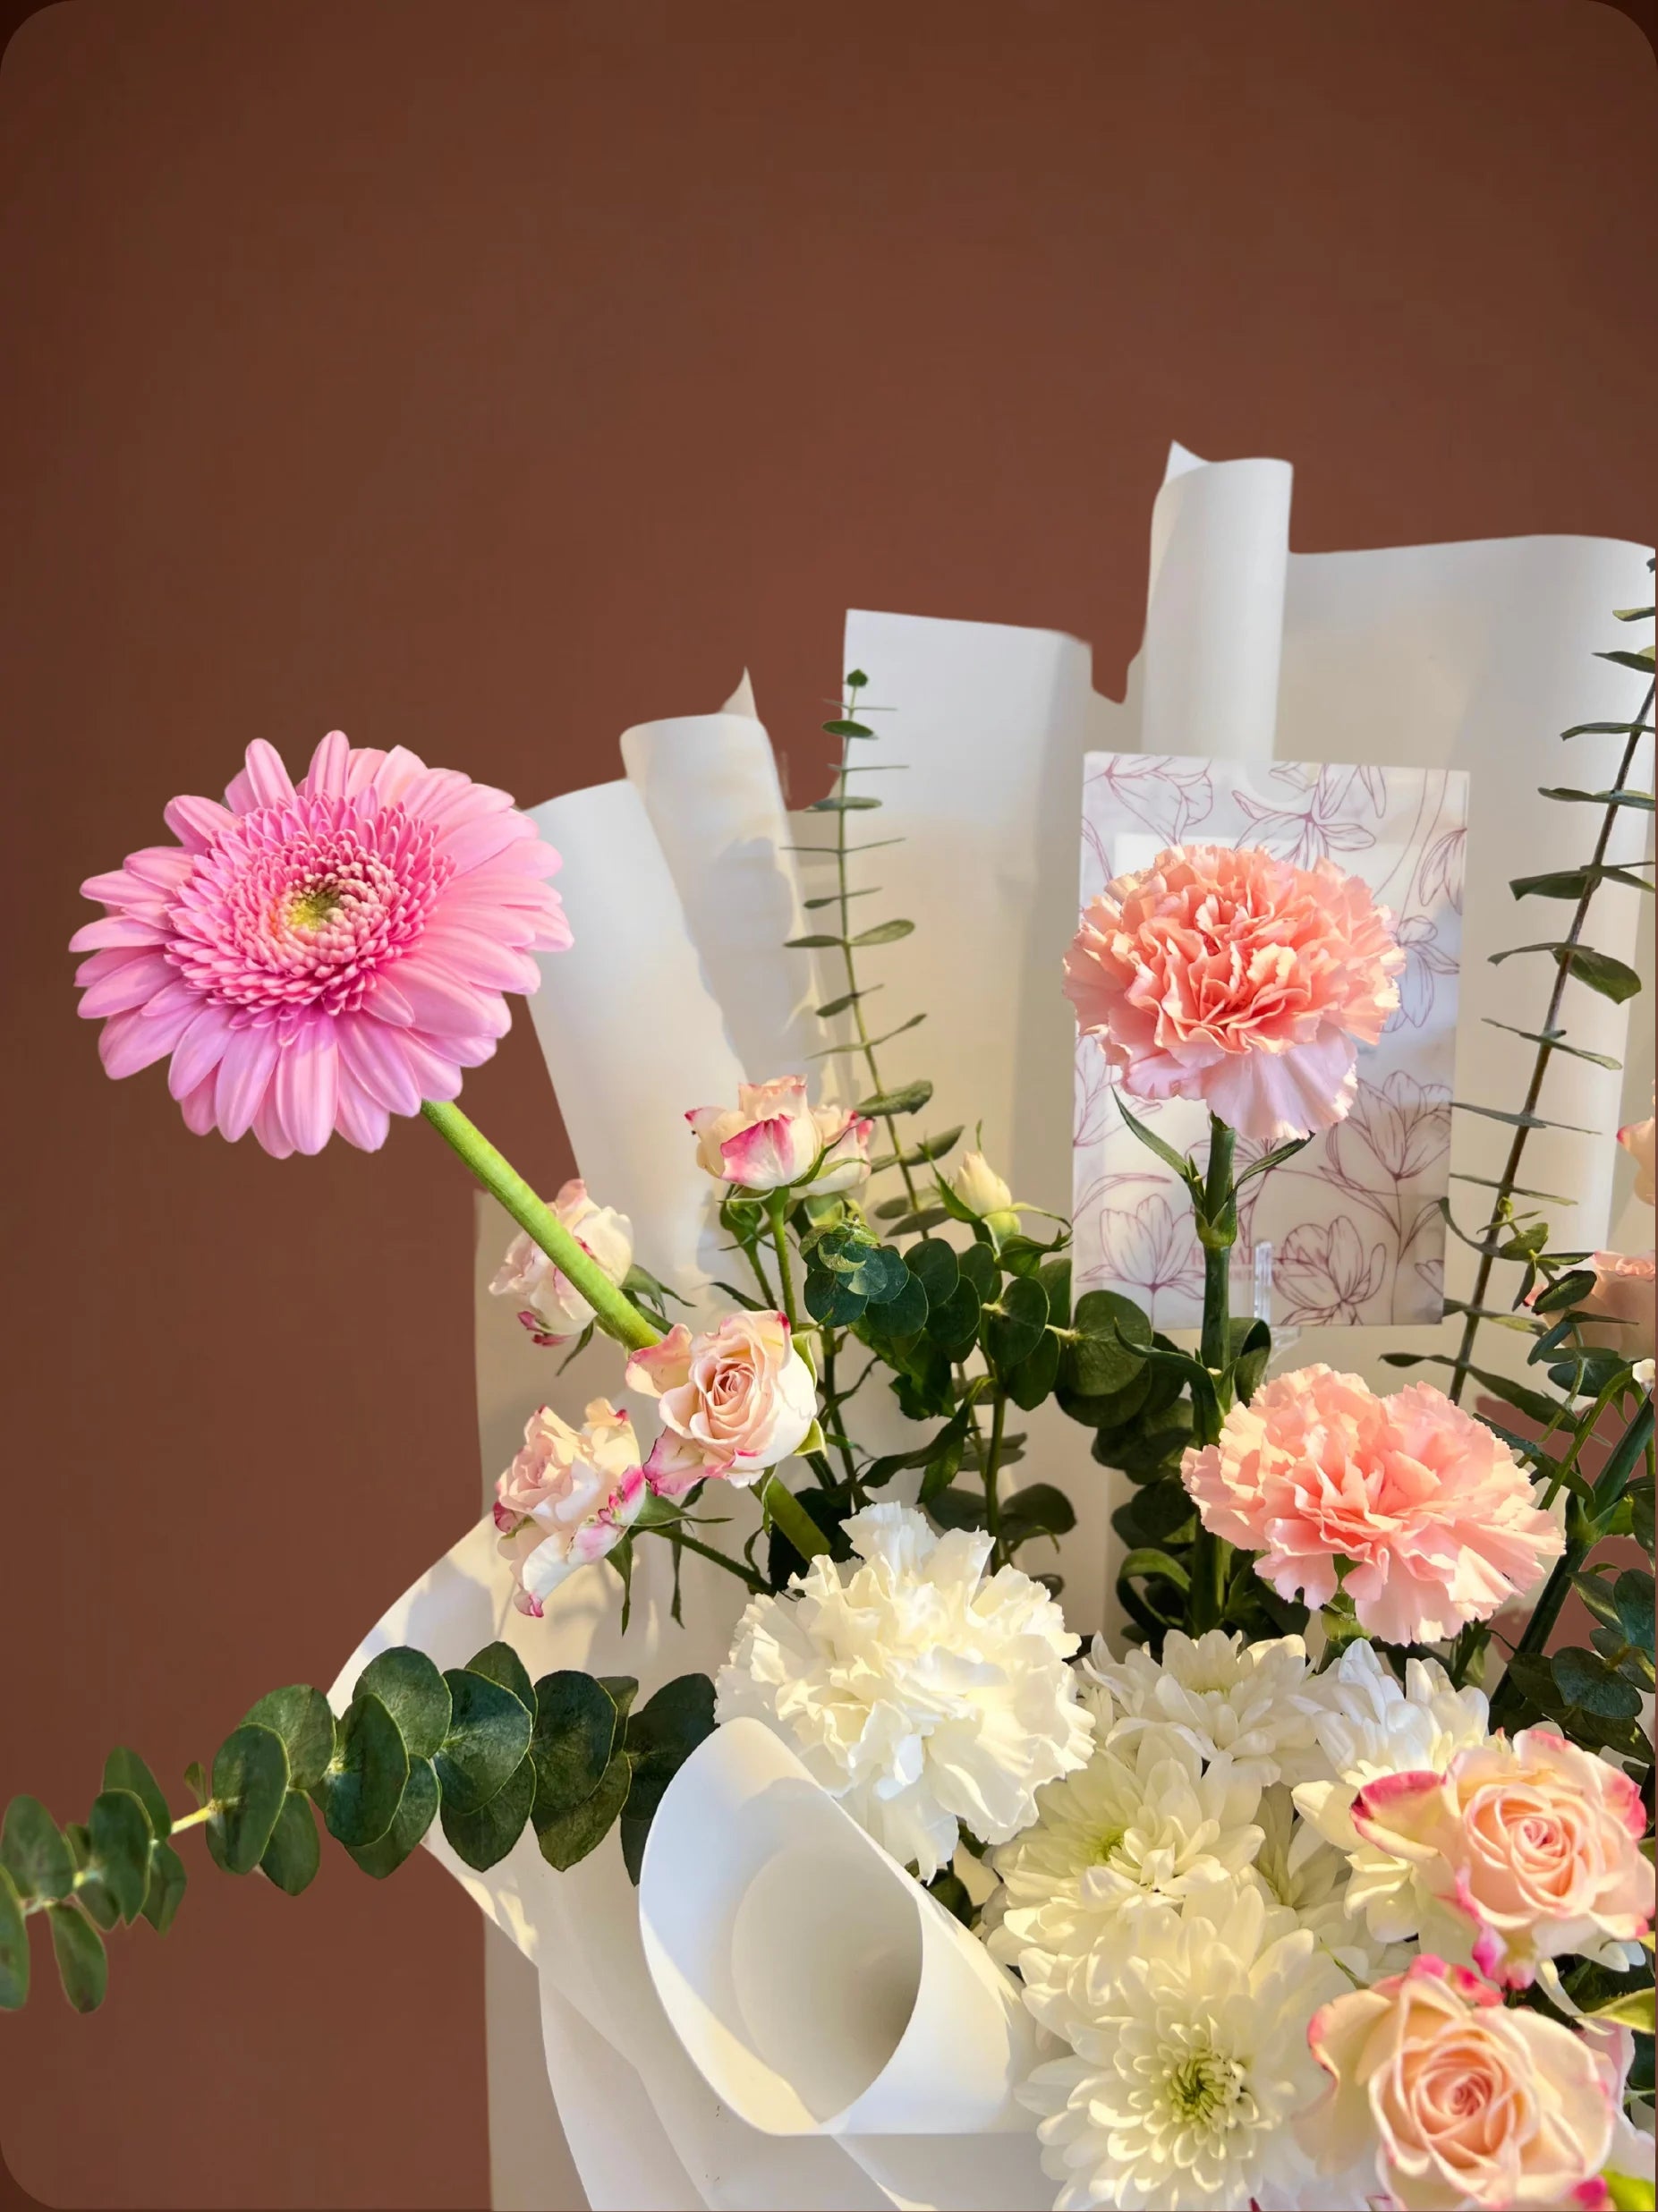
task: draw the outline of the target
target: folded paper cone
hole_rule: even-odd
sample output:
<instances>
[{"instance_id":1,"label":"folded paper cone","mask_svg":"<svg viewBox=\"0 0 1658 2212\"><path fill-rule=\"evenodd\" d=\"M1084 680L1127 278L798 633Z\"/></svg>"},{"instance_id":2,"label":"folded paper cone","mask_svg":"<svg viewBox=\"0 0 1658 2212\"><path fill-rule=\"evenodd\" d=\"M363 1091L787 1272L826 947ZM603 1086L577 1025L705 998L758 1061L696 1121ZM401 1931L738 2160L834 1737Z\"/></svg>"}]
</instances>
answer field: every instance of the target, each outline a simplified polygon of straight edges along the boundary
<instances>
[{"instance_id":1,"label":"folded paper cone","mask_svg":"<svg viewBox=\"0 0 1658 2212\"><path fill-rule=\"evenodd\" d=\"M749 2124L769 2134L923 2135L1030 2129L1033 2121L1013 2103L1012 2090L1037 2062L1037 2035L1013 1982L965 1929L868 1837L778 1738L758 1722L739 1719L715 1731L684 1765L665 1794L651 1827L639 1891L646 1961L667 2013L691 2058L718 2097Z\"/></svg>"}]
</instances>

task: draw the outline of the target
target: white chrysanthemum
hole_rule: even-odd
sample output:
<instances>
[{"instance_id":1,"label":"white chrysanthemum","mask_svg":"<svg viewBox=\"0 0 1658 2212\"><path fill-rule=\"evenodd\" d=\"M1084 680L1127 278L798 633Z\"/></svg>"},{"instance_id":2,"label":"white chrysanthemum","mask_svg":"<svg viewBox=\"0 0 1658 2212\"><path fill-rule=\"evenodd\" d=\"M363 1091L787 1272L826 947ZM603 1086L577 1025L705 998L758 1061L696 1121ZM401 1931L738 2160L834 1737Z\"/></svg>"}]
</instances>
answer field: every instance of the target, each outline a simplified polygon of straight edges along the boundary
<instances>
[{"instance_id":1,"label":"white chrysanthemum","mask_svg":"<svg viewBox=\"0 0 1658 2212\"><path fill-rule=\"evenodd\" d=\"M1223 1752L1263 1786L1309 1778L1325 1771L1315 1749L1313 1719L1298 1697L1308 1669L1305 1645L1298 1636L1253 1643L1215 1629L1196 1639L1172 1630L1164 1640L1161 1663L1142 1650L1131 1650L1117 1661L1097 1636L1083 1672L1108 1688L1117 1710L1131 1723L1176 1726L1206 1759Z\"/></svg>"},{"instance_id":2,"label":"white chrysanthemum","mask_svg":"<svg viewBox=\"0 0 1658 2212\"><path fill-rule=\"evenodd\" d=\"M1279 1784L1263 1794L1256 1818L1264 1838L1249 1870L1272 1901L1294 1911L1298 1924L1311 1930L1321 1945L1357 1984L1370 1985L1389 1974L1404 1971L1416 1948L1382 1944L1368 1936L1365 1921L1351 1915L1348 1899L1350 1867L1347 1855L1328 1842L1310 1822L1297 1816L1289 1790Z\"/></svg>"},{"instance_id":3,"label":"white chrysanthemum","mask_svg":"<svg viewBox=\"0 0 1658 2212\"><path fill-rule=\"evenodd\" d=\"M1317 2007L1348 1990L1348 1979L1288 1910L1271 1904L1254 1883L1233 1879L1196 1891L1178 1904L1151 1900L1128 1908L1103 1929L1083 1974L1030 1953L1026 2002L1041 2021L1071 2045L1070 2054L1039 2066L1017 2095L1041 2119L1044 2170L1062 2185L1055 2212L1108 2206L1183 2212L1294 2203L1316 2178L1288 2123L1319 2095L1322 2078L1307 2046L1307 2027ZM1362 2204L1364 2199L1318 2182L1320 2205Z\"/></svg>"},{"instance_id":4,"label":"white chrysanthemum","mask_svg":"<svg viewBox=\"0 0 1658 2212\"><path fill-rule=\"evenodd\" d=\"M716 1719L759 1718L789 1744L813 1776L901 1864L914 1864L924 1881L952 1859L960 1824L984 1842L1004 1842L1035 1817L1037 1790L1086 1764L1094 1728L1067 1661L1078 1644L1042 1586L1011 1566L983 1577L991 1541L978 1531L934 1534L918 1510L885 1502L850 1517L845 1528L862 1562L840 1569L820 1556L785 1595L751 1602L717 1683Z\"/></svg>"},{"instance_id":5,"label":"white chrysanthemum","mask_svg":"<svg viewBox=\"0 0 1658 2212\"><path fill-rule=\"evenodd\" d=\"M1173 1897L1249 1867L1263 1835L1254 1823L1260 1787L1221 1756L1207 1767L1182 1732L1145 1727L1098 1746L1085 1768L1045 1788L1039 1796L1036 1824L991 1855L1003 1884L988 1940L993 1956L1018 1967L1027 1946L1076 1961L1088 1953L1103 1925L1132 1901L1153 1893Z\"/></svg>"},{"instance_id":6,"label":"white chrysanthemum","mask_svg":"<svg viewBox=\"0 0 1658 2212\"><path fill-rule=\"evenodd\" d=\"M1401 1942L1416 1932L1416 1913L1408 1901L1412 1884L1407 1863L1360 1839L1349 1815L1357 1791L1382 1776L1406 1772L1445 1772L1457 1751L1488 1739L1488 1701L1476 1689L1456 1689L1438 1661L1409 1660L1403 1687L1367 1640L1349 1644L1331 1667L1308 1681L1301 1698L1334 1776L1301 1782L1293 1791L1297 1808L1330 1842L1347 1854L1352 1870L1346 1898L1349 1913L1364 1913L1372 1936L1385 1944Z\"/></svg>"}]
</instances>

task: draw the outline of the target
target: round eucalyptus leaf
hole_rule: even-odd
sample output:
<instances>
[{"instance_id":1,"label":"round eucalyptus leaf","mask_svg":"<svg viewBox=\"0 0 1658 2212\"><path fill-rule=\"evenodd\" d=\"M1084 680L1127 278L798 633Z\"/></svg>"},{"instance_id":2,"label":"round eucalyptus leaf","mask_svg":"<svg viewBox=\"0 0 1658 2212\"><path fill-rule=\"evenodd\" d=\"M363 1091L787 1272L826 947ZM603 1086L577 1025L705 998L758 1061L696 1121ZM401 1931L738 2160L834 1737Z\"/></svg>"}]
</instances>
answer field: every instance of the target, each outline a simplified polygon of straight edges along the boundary
<instances>
[{"instance_id":1,"label":"round eucalyptus leaf","mask_svg":"<svg viewBox=\"0 0 1658 2212\"><path fill-rule=\"evenodd\" d=\"M959 1267L955 1249L940 1238L926 1238L911 1246L906 1257L909 1271L923 1285L930 1307L941 1303L952 1294L959 1279Z\"/></svg>"},{"instance_id":2,"label":"round eucalyptus leaf","mask_svg":"<svg viewBox=\"0 0 1658 2212\"><path fill-rule=\"evenodd\" d=\"M982 1301L988 1301L994 1297L1000 1279L1000 1271L990 1248L982 1243L975 1242L958 1254L958 1266L961 1277L972 1285Z\"/></svg>"},{"instance_id":3,"label":"round eucalyptus leaf","mask_svg":"<svg viewBox=\"0 0 1658 2212\"><path fill-rule=\"evenodd\" d=\"M636 1678L618 1676L605 1676L597 1678L610 1697L616 1710L618 1725L625 1722L636 1699L639 1685Z\"/></svg>"},{"instance_id":4,"label":"round eucalyptus leaf","mask_svg":"<svg viewBox=\"0 0 1658 2212\"><path fill-rule=\"evenodd\" d=\"M69 1845L43 1804L31 1796L21 1795L10 1801L0 1833L0 1862L9 1873L19 1895L24 1899L55 1899L68 1896L73 1885L75 1867Z\"/></svg>"},{"instance_id":5,"label":"round eucalyptus leaf","mask_svg":"<svg viewBox=\"0 0 1658 2212\"><path fill-rule=\"evenodd\" d=\"M1033 1350L1003 1376L1009 1397L1022 1410L1030 1411L1045 1400L1053 1389L1060 1363L1061 1343L1051 1330L1044 1329Z\"/></svg>"},{"instance_id":6,"label":"round eucalyptus leaf","mask_svg":"<svg viewBox=\"0 0 1658 2212\"><path fill-rule=\"evenodd\" d=\"M928 1339L948 1355L965 1349L974 1340L981 1320L981 1298L971 1282L961 1279L948 1296L930 1307L926 1327Z\"/></svg>"},{"instance_id":7,"label":"round eucalyptus leaf","mask_svg":"<svg viewBox=\"0 0 1658 2212\"><path fill-rule=\"evenodd\" d=\"M28 1998L30 1974L30 1957L27 1927L15 1885L4 1867L0 1865L0 2009L19 2010Z\"/></svg>"},{"instance_id":8,"label":"round eucalyptus leaf","mask_svg":"<svg viewBox=\"0 0 1658 2212\"><path fill-rule=\"evenodd\" d=\"M245 1722L267 1727L282 1739L287 1754L290 1790L310 1791L320 1778L333 1755L335 1734L333 1715L326 1697L310 1685L296 1684L279 1689L259 1699L244 1717Z\"/></svg>"},{"instance_id":9,"label":"round eucalyptus leaf","mask_svg":"<svg viewBox=\"0 0 1658 2212\"><path fill-rule=\"evenodd\" d=\"M559 1808L538 1795L531 1810L539 1844L543 1858L557 1870L565 1870L591 1853L620 1815L628 1799L632 1773L627 1756L618 1750L606 1767L596 1788L582 1803Z\"/></svg>"},{"instance_id":10,"label":"round eucalyptus leaf","mask_svg":"<svg viewBox=\"0 0 1658 2212\"><path fill-rule=\"evenodd\" d=\"M451 1723L434 1763L445 1801L461 1815L478 1811L502 1789L528 1753L532 1727L531 1713L512 1690L467 1669L457 1669L445 1674L451 1699Z\"/></svg>"},{"instance_id":11,"label":"round eucalyptus leaf","mask_svg":"<svg viewBox=\"0 0 1658 2212\"><path fill-rule=\"evenodd\" d=\"M187 1887L187 1871L176 1850L168 1842L158 1840L152 1845L148 1888L142 1910L143 1916L158 1935L164 1935L169 1927Z\"/></svg>"},{"instance_id":12,"label":"round eucalyptus leaf","mask_svg":"<svg viewBox=\"0 0 1658 2212\"><path fill-rule=\"evenodd\" d=\"M983 1347L1000 1374L1005 1376L1035 1351L1044 1338L1048 1316L1047 1295L1041 1283L1030 1277L1011 1276L1003 1282L994 1302L1001 1310L984 1314Z\"/></svg>"},{"instance_id":13,"label":"round eucalyptus leaf","mask_svg":"<svg viewBox=\"0 0 1658 2212\"><path fill-rule=\"evenodd\" d=\"M89 1865L105 1885L123 1920L131 1924L142 1909L149 1884L152 1833L148 1816L138 1797L124 1789L106 1790L94 1799L89 1814Z\"/></svg>"},{"instance_id":14,"label":"round eucalyptus leaf","mask_svg":"<svg viewBox=\"0 0 1658 2212\"><path fill-rule=\"evenodd\" d=\"M1630 1568L1619 1575L1612 1594L1623 1633L1629 1642L1645 1649L1650 1655L1654 1641L1654 1579L1652 1572Z\"/></svg>"},{"instance_id":15,"label":"round eucalyptus leaf","mask_svg":"<svg viewBox=\"0 0 1658 2212\"><path fill-rule=\"evenodd\" d=\"M893 1294L870 1311L884 1337L897 1339L914 1335L924 1327L929 1311L927 1294L921 1281L912 1274L906 1273Z\"/></svg>"},{"instance_id":16,"label":"round eucalyptus leaf","mask_svg":"<svg viewBox=\"0 0 1658 2212\"><path fill-rule=\"evenodd\" d=\"M319 1869L320 1850L315 1816L309 1798L296 1790L289 1790L259 1866L267 1877L285 1894L298 1896L308 1886Z\"/></svg>"},{"instance_id":17,"label":"round eucalyptus leaf","mask_svg":"<svg viewBox=\"0 0 1658 2212\"><path fill-rule=\"evenodd\" d=\"M210 1789L215 1808L207 1824L208 1848L223 1870L238 1875L249 1874L259 1865L282 1808L288 1786L287 1758L281 1737L262 1725L243 1723L225 1740L214 1757Z\"/></svg>"},{"instance_id":18,"label":"round eucalyptus leaf","mask_svg":"<svg viewBox=\"0 0 1658 2212\"><path fill-rule=\"evenodd\" d=\"M679 1766L714 1728L714 1691L709 1677L693 1673L671 1680L628 1719L625 1747L633 1768L633 1787L627 1802L630 1818L650 1817Z\"/></svg>"},{"instance_id":19,"label":"round eucalyptus leaf","mask_svg":"<svg viewBox=\"0 0 1658 2212\"><path fill-rule=\"evenodd\" d=\"M85 1916L72 1904L54 1902L47 1907L54 1950L64 1994L73 2009L83 2013L96 2010L104 1999L107 1978L107 1957L101 1936Z\"/></svg>"},{"instance_id":20,"label":"round eucalyptus leaf","mask_svg":"<svg viewBox=\"0 0 1658 2212\"><path fill-rule=\"evenodd\" d=\"M1066 1363L1069 1385L1080 1396L1093 1397L1120 1391L1133 1380L1143 1364L1139 1348L1150 1348L1152 1331L1149 1318L1134 1302L1110 1290L1091 1290L1077 1300L1071 1325L1076 1333Z\"/></svg>"},{"instance_id":21,"label":"round eucalyptus leaf","mask_svg":"<svg viewBox=\"0 0 1658 2212\"><path fill-rule=\"evenodd\" d=\"M107 1934L120 1924L121 1915L117 1905L99 1875L86 1870L74 1892L75 1898L97 1927Z\"/></svg>"},{"instance_id":22,"label":"round eucalyptus leaf","mask_svg":"<svg viewBox=\"0 0 1658 2212\"><path fill-rule=\"evenodd\" d=\"M442 1675L427 1654L409 1646L398 1646L379 1655L365 1667L355 1686L357 1693L377 1697L396 1723L411 1761L432 1759L442 1743L450 1722L449 1691Z\"/></svg>"},{"instance_id":23,"label":"round eucalyptus leaf","mask_svg":"<svg viewBox=\"0 0 1658 2212\"><path fill-rule=\"evenodd\" d=\"M103 1789L129 1791L142 1805L154 1837L164 1838L171 1832L171 1816L165 1794L146 1762L137 1753L125 1747L116 1747L106 1758L103 1777Z\"/></svg>"},{"instance_id":24,"label":"round eucalyptus leaf","mask_svg":"<svg viewBox=\"0 0 1658 2212\"><path fill-rule=\"evenodd\" d=\"M420 1842L438 1811L440 1791L431 1762L419 1759L410 1764L406 1782L395 1813L387 1831L370 1845L347 1848L361 1869L377 1880L386 1878L401 1866Z\"/></svg>"},{"instance_id":25,"label":"round eucalyptus leaf","mask_svg":"<svg viewBox=\"0 0 1658 2212\"><path fill-rule=\"evenodd\" d=\"M466 1671L481 1676L511 1691L532 1714L535 1707L535 1695L532 1682L520 1656L506 1641L496 1641L486 1646L466 1663Z\"/></svg>"},{"instance_id":26,"label":"round eucalyptus leaf","mask_svg":"<svg viewBox=\"0 0 1658 2212\"><path fill-rule=\"evenodd\" d=\"M608 1765L618 1728L616 1705L596 1679L574 1670L564 1670L541 1678L535 1685L537 1707L530 1749L538 1778L536 1816L539 1829L543 1815L549 1819L576 1808L596 1791Z\"/></svg>"},{"instance_id":27,"label":"round eucalyptus leaf","mask_svg":"<svg viewBox=\"0 0 1658 2212\"><path fill-rule=\"evenodd\" d=\"M480 1872L493 1866L510 1851L529 1819L537 1788L534 1762L527 1754L503 1788L477 1811L463 1814L455 1810L446 1790L440 1810L444 1833L452 1848L467 1865Z\"/></svg>"},{"instance_id":28,"label":"round eucalyptus leaf","mask_svg":"<svg viewBox=\"0 0 1658 2212\"><path fill-rule=\"evenodd\" d=\"M360 1689L340 1723L333 1758L313 1791L331 1835L349 1849L357 1849L378 1841L390 1830L408 1779L410 1762L403 1736L387 1709L377 1696Z\"/></svg>"},{"instance_id":29,"label":"round eucalyptus leaf","mask_svg":"<svg viewBox=\"0 0 1658 2212\"><path fill-rule=\"evenodd\" d=\"M1569 1705L1603 1720L1631 1719L1639 1713L1641 1696L1634 1686L1622 1680L1598 1655L1580 1647L1569 1647L1553 1653L1550 1663L1555 1687Z\"/></svg>"}]
</instances>

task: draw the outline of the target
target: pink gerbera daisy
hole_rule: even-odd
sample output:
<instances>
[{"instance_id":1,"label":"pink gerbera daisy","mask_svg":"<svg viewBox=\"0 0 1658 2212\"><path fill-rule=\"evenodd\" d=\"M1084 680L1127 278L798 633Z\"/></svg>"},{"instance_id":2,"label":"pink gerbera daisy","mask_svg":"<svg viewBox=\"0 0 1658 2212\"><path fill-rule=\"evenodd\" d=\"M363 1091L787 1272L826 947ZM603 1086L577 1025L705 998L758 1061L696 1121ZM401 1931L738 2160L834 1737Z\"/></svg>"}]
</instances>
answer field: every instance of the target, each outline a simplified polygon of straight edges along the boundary
<instances>
[{"instance_id":1,"label":"pink gerbera daisy","mask_svg":"<svg viewBox=\"0 0 1658 2212\"><path fill-rule=\"evenodd\" d=\"M121 1078L171 1054L169 1085L191 1129L239 1138L250 1129L273 1156L319 1153L335 1130L365 1150L383 1144L391 1111L412 1116L425 1101L453 1100L463 1069L489 1059L511 1021L502 991L535 990L540 975L531 953L567 949L572 940L559 897L547 881L560 862L507 794L425 763L406 749L352 748L338 730L324 737L297 787L271 744L256 740L221 804L202 796L178 796L164 811L180 846L148 847L81 888L109 913L77 932L70 949L90 954L77 971L82 1017L105 1019L99 1051L108 1075Z\"/></svg>"}]
</instances>

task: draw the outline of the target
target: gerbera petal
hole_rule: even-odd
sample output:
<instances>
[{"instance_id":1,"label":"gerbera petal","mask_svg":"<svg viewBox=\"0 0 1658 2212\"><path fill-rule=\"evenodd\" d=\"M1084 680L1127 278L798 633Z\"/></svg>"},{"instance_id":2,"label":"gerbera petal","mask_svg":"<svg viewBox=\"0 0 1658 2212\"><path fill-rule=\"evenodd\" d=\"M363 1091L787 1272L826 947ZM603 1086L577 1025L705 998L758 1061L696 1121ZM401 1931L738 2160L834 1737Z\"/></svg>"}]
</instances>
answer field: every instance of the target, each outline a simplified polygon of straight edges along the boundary
<instances>
[{"instance_id":1,"label":"gerbera petal","mask_svg":"<svg viewBox=\"0 0 1658 2212\"><path fill-rule=\"evenodd\" d=\"M311 1156L322 1149L334 1127L338 1089L338 1059L331 1026L326 1020L315 1020L299 1028L279 1051L274 1089L281 1120L296 1150Z\"/></svg>"},{"instance_id":2,"label":"gerbera petal","mask_svg":"<svg viewBox=\"0 0 1658 2212\"><path fill-rule=\"evenodd\" d=\"M345 734L338 729L326 735L314 752L304 782L305 790L311 795L342 797L346 796L351 750Z\"/></svg>"},{"instance_id":3,"label":"gerbera petal","mask_svg":"<svg viewBox=\"0 0 1658 2212\"><path fill-rule=\"evenodd\" d=\"M183 795L172 799L164 809L164 820L184 847L193 854L205 854L218 836L234 825L236 816L216 801L196 795Z\"/></svg>"},{"instance_id":4,"label":"gerbera petal","mask_svg":"<svg viewBox=\"0 0 1658 2212\"><path fill-rule=\"evenodd\" d=\"M540 988L540 973L532 958L480 930L444 920L435 920L422 936L421 951L435 956L449 971L496 990L531 992Z\"/></svg>"},{"instance_id":5,"label":"gerbera petal","mask_svg":"<svg viewBox=\"0 0 1658 2212\"><path fill-rule=\"evenodd\" d=\"M178 1101L186 1125L194 1134L206 1135L215 1127L214 1098L215 1094L215 1077L210 1075Z\"/></svg>"},{"instance_id":6,"label":"gerbera petal","mask_svg":"<svg viewBox=\"0 0 1658 2212\"><path fill-rule=\"evenodd\" d=\"M162 1025L148 1021L140 1011L118 1014L106 1021L98 1036L98 1055L107 1075L118 1080L139 1071L165 1057L173 1048Z\"/></svg>"},{"instance_id":7,"label":"gerbera petal","mask_svg":"<svg viewBox=\"0 0 1658 2212\"><path fill-rule=\"evenodd\" d=\"M133 954L117 968L88 985L77 1010L82 1018L98 1018L120 1013L140 1005L174 979L174 970L161 954L140 952Z\"/></svg>"},{"instance_id":8,"label":"gerbera petal","mask_svg":"<svg viewBox=\"0 0 1658 2212\"><path fill-rule=\"evenodd\" d=\"M274 1027L247 1027L234 1032L226 1043L217 1071L216 1113L218 1128L228 1141L237 1141L252 1127L268 1092L278 1055L278 1043Z\"/></svg>"},{"instance_id":9,"label":"gerbera petal","mask_svg":"<svg viewBox=\"0 0 1658 2212\"><path fill-rule=\"evenodd\" d=\"M377 1151L385 1142L390 1126L387 1108L372 1098L344 1067L340 1070L336 1113L336 1126L346 1140L361 1150Z\"/></svg>"},{"instance_id":10,"label":"gerbera petal","mask_svg":"<svg viewBox=\"0 0 1658 2212\"><path fill-rule=\"evenodd\" d=\"M421 955L400 963L397 971L397 988L412 1009L416 1025L427 1031L473 1034L489 1025L485 993L465 983L435 960L424 957L424 945Z\"/></svg>"},{"instance_id":11,"label":"gerbera petal","mask_svg":"<svg viewBox=\"0 0 1658 2212\"><path fill-rule=\"evenodd\" d=\"M267 1092L252 1125L253 1133L262 1148L274 1158L282 1159L291 1156L295 1147L283 1123L273 1083Z\"/></svg>"},{"instance_id":12,"label":"gerbera petal","mask_svg":"<svg viewBox=\"0 0 1658 2212\"><path fill-rule=\"evenodd\" d=\"M166 941L169 932L160 924L125 915L109 915L81 926L69 940L69 950L75 952L160 944Z\"/></svg>"},{"instance_id":13,"label":"gerbera petal","mask_svg":"<svg viewBox=\"0 0 1658 2212\"><path fill-rule=\"evenodd\" d=\"M217 1067L232 1031L228 1014L219 1006L206 1002L178 1042L169 1071L169 1087L175 1100L181 1100Z\"/></svg>"},{"instance_id":14,"label":"gerbera petal","mask_svg":"<svg viewBox=\"0 0 1658 2212\"><path fill-rule=\"evenodd\" d=\"M425 762L409 749L399 745L387 752L372 778L372 786L383 804L398 804L408 786L425 771Z\"/></svg>"},{"instance_id":15,"label":"gerbera petal","mask_svg":"<svg viewBox=\"0 0 1658 2212\"><path fill-rule=\"evenodd\" d=\"M409 1059L403 1050L406 1029L390 1029L366 1015L342 1020L336 1033L343 1060L366 1092L390 1110L407 1116L417 1113L422 1100Z\"/></svg>"},{"instance_id":16,"label":"gerbera petal","mask_svg":"<svg viewBox=\"0 0 1658 2212\"><path fill-rule=\"evenodd\" d=\"M534 826L523 816L511 812L463 821L440 835L438 848L463 872L490 860L514 843L537 836Z\"/></svg>"},{"instance_id":17,"label":"gerbera petal","mask_svg":"<svg viewBox=\"0 0 1658 2212\"><path fill-rule=\"evenodd\" d=\"M280 807L293 801L295 795L294 786L279 754L267 740L256 739L246 749L244 774L236 778L230 788L233 793L245 789L250 795L249 804L242 804L227 792L227 802L239 812L251 811L251 807Z\"/></svg>"}]
</instances>

